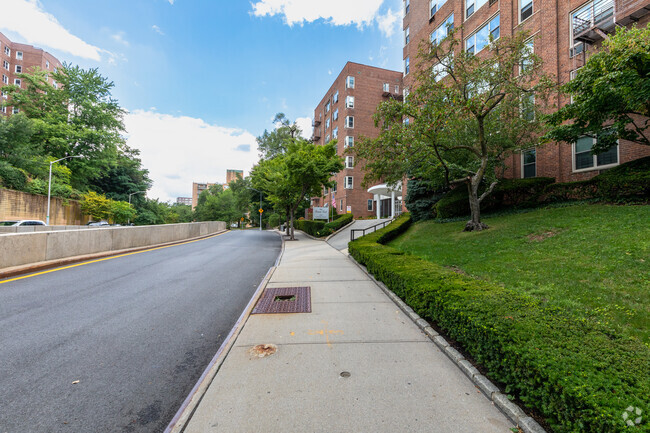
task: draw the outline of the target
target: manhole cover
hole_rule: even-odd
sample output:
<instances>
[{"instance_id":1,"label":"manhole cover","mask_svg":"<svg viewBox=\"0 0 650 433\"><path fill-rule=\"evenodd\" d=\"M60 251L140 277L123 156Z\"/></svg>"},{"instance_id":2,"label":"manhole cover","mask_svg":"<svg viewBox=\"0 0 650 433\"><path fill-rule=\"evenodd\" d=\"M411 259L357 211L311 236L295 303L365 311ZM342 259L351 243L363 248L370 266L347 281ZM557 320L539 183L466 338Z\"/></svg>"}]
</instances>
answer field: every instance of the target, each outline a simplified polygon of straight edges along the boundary
<instances>
[{"instance_id":1,"label":"manhole cover","mask_svg":"<svg viewBox=\"0 0 650 433\"><path fill-rule=\"evenodd\" d=\"M310 287L286 287L284 288L269 288L265 289L252 313L253 314L288 313L311 313Z\"/></svg>"}]
</instances>

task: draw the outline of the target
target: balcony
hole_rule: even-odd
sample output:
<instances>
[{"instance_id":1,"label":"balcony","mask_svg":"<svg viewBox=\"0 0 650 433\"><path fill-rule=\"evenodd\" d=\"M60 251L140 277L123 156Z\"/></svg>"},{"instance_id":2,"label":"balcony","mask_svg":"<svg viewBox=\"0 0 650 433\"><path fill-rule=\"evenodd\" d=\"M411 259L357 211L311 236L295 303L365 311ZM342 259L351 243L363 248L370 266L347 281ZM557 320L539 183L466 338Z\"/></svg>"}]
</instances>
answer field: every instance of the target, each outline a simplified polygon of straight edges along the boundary
<instances>
[{"instance_id":1,"label":"balcony","mask_svg":"<svg viewBox=\"0 0 650 433\"><path fill-rule=\"evenodd\" d=\"M626 26L637 21L644 16L650 13L650 0L616 0L615 9L615 18L618 25Z\"/></svg>"},{"instance_id":2,"label":"balcony","mask_svg":"<svg viewBox=\"0 0 650 433\"><path fill-rule=\"evenodd\" d=\"M399 101L402 101L404 96L398 93L391 93L390 91L384 90L382 94L383 97L388 98L395 99Z\"/></svg>"},{"instance_id":3,"label":"balcony","mask_svg":"<svg viewBox=\"0 0 650 433\"><path fill-rule=\"evenodd\" d=\"M314 132L313 136L312 137L312 141L314 142L318 142L321 138L321 134L318 132Z\"/></svg>"},{"instance_id":4,"label":"balcony","mask_svg":"<svg viewBox=\"0 0 650 433\"><path fill-rule=\"evenodd\" d=\"M316 127L320 126L321 122L320 120L313 120L312 122L312 126L315 127Z\"/></svg>"},{"instance_id":5,"label":"balcony","mask_svg":"<svg viewBox=\"0 0 650 433\"><path fill-rule=\"evenodd\" d=\"M615 0L594 0L583 7L572 16L573 36L575 42L583 42L591 44L603 39L605 34L612 31L615 27L615 17L614 13L615 7ZM617 0L620 2L626 0Z\"/></svg>"}]
</instances>

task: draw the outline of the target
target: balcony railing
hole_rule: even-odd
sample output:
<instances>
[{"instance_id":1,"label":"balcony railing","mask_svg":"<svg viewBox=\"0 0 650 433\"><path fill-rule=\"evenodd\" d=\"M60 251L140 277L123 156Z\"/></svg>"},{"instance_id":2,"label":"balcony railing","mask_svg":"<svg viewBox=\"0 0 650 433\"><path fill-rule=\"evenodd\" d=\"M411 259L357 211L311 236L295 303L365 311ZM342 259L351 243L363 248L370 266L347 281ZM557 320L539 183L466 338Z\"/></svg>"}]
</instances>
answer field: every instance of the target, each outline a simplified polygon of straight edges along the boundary
<instances>
[{"instance_id":1,"label":"balcony railing","mask_svg":"<svg viewBox=\"0 0 650 433\"><path fill-rule=\"evenodd\" d=\"M583 41L592 43L602 38L600 33L612 30L614 26L614 8L615 4L614 0L595 0L582 10L573 16L572 23L574 40L579 41Z\"/></svg>"},{"instance_id":2,"label":"balcony railing","mask_svg":"<svg viewBox=\"0 0 650 433\"><path fill-rule=\"evenodd\" d=\"M650 0L615 0L615 15L616 23L620 25L627 25L637 21L644 16L650 13Z\"/></svg>"}]
</instances>

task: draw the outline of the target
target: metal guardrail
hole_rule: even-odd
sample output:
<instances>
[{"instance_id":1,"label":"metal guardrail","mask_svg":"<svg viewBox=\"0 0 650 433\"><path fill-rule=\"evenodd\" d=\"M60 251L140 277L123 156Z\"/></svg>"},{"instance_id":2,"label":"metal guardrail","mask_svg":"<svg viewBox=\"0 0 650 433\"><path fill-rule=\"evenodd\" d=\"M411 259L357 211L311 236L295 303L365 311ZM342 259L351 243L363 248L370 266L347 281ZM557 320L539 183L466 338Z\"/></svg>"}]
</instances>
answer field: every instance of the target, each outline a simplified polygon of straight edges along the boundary
<instances>
[{"instance_id":1,"label":"metal guardrail","mask_svg":"<svg viewBox=\"0 0 650 433\"><path fill-rule=\"evenodd\" d=\"M573 31L574 37L590 29L599 23L613 16L614 10L614 0L594 0L586 9L573 17Z\"/></svg>"},{"instance_id":2,"label":"metal guardrail","mask_svg":"<svg viewBox=\"0 0 650 433\"><path fill-rule=\"evenodd\" d=\"M394 221L394 219L390 219L390 220L362 229L351 229L350 234L350 241L354 241L355 237L354 233L357 232L363 232L362 236L358 236L361 237L365 236L367 231L373 229L372 233L380 229L376 227L382 226L379 228L383 228L387 225Z\"/></svg>"}]
</instances>

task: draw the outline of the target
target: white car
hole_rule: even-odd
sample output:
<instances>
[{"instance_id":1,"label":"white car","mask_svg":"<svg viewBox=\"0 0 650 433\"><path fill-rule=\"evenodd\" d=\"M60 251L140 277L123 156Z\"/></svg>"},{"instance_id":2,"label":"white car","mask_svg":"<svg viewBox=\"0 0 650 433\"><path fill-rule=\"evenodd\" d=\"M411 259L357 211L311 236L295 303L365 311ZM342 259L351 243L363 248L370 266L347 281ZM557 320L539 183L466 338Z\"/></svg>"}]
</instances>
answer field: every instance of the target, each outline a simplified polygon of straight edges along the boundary
<instances>
[{"instance_id":1,"label":"white car","mask_svg":"<svg viewBox=\"0 0 650 433\"><path fill-rule=\"evenodd\" d=\"M0 221L0 227L3 226L43 226L47 225L46 223L40 220L9 220L5 221Z\"/></svg>"}]
</instances>

